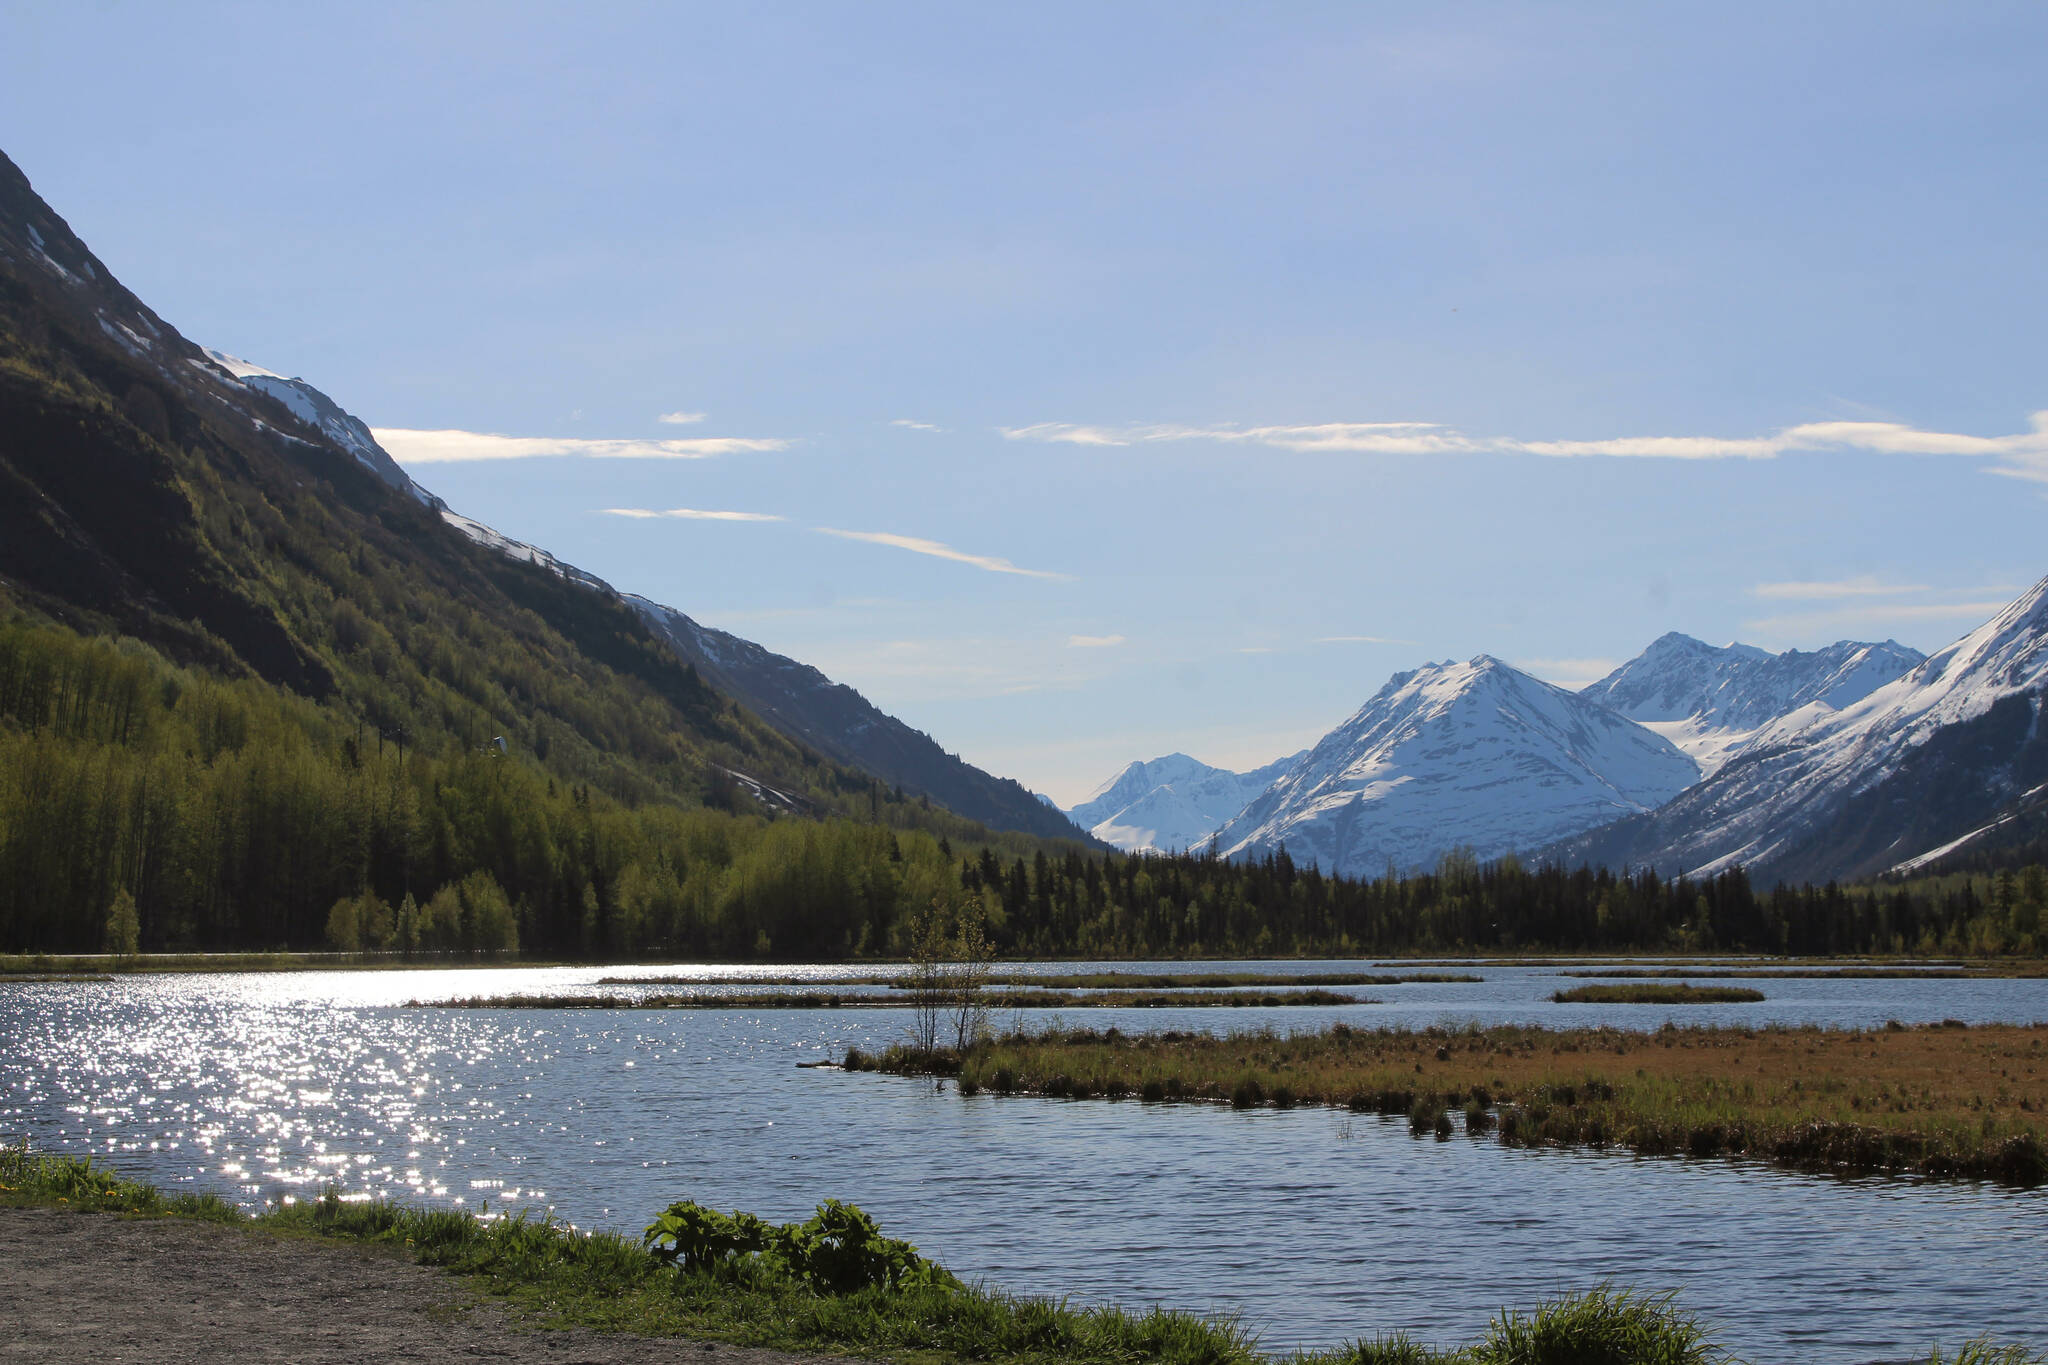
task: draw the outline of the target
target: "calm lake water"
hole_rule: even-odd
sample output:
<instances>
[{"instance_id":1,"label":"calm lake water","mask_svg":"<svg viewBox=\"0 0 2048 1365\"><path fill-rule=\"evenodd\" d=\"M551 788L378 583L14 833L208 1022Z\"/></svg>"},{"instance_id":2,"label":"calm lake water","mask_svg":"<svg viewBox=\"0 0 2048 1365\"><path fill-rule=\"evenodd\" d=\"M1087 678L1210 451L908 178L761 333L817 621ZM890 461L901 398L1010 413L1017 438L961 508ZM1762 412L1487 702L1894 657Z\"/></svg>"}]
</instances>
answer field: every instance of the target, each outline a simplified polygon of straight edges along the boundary
<instances>
[{"instance_id":1,"label":"calm lake water","mask_svg":"<svg viewBox=\"0 0 2048 1365\"><path fill-rule=\"evenodd\" d=\"M1237 1112L1211 1106L961 1096L922 1082L795 1065L901 1037L909 1015L900 1010L708 1011L407 1009L407 1000L592 991L601 976L677 974L677 967L162 976L105 982L0 984L0 1139L106 1158L126 1174L257 1202L339 1188L473 1208L546 1208L579 1225L635 1230L679 1197L791 1220L829 1196L852 1200L957 1272L1021 1292L1238 1314L1271 1351L1400 1330L1443 1343L1470 1339L1498 1309L1605 1282L1676 1293L1735 1352L1755 1362L1902 1360L1982 1331L2048 1348L2048 1194L1969 1183L1811 1177L1740 1163L1504 1149L1492 1141L1413 1139L1402 1121L1315 1110ZM1763 1004L1682 1009L1552 1005L1560 968L1477 968L1484 982L1355 988L1379 1004L1309 1009L1070 1011L1064 1018L1098 1027L1227 1029L1530 1022L1654 1028L1666 1019L1880 1025L1886 1020L2048 1021L2048 980L1765 980ZM1204 970L1332 971L1368 963L1204 964ZM838 977L844 967L772 970Z\"/></svg>"}]
</instances>

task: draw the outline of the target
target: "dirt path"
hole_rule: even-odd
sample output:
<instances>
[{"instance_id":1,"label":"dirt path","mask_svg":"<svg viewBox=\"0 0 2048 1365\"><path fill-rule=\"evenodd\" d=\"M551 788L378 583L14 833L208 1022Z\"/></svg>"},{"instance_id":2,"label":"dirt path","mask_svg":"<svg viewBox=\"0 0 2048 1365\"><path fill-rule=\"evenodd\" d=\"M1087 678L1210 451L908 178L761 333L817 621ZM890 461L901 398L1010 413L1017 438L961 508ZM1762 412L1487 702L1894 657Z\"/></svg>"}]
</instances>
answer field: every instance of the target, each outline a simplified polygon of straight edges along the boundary
<instances>
[{"instance_id":1,"label":"dirt path","mask_svg":"<svg viewBox=\"0 0 2048 1365\"><path fill-rule=\"evenodd\" d=\"M501 1306L480 1300L457 1279L379 1248L274 1237L244 1229L172 1219L141 1220L47 1209L0 1209L0 1360L92 1365L292 1362L296 1365L367 1365L371 1362L543 1362L550 1365L645 1365L651 1359L725 1365L817 1365L817 1359L721 1345L574 1331L516 1331Z\"/></svg>"}]
</instances>

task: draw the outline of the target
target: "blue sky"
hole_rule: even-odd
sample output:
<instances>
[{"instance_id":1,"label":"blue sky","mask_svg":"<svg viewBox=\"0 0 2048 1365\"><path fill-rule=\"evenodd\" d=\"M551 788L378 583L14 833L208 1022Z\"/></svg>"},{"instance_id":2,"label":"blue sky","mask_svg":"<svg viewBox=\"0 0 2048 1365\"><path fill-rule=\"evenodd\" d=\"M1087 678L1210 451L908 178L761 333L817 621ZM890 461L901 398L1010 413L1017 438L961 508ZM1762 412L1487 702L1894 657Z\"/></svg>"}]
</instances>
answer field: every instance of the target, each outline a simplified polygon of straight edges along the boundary
<instances>
[{"instance_id":1,"label":"blue sky","mask_svg":"<svg viewBox=\"0 0 2048 1365\"><path fill-rule=\"evenodd\" d=\"M0 144L126 283L195 339L313 382L371 423L418 478L463 511L630 588L821 667L970 759L1071 803L1127 760L1174 750L1245 767L1311 742L1403 667L1487 651L1565 683L1586 682L1668 629L1780 648L1886 636L1932 650L2048 572L2048 252L2048 101L2041 96L2048 9L2036 4L692 6L103 6L15 7L0 54Z\"/></svg>"}]
</instances>

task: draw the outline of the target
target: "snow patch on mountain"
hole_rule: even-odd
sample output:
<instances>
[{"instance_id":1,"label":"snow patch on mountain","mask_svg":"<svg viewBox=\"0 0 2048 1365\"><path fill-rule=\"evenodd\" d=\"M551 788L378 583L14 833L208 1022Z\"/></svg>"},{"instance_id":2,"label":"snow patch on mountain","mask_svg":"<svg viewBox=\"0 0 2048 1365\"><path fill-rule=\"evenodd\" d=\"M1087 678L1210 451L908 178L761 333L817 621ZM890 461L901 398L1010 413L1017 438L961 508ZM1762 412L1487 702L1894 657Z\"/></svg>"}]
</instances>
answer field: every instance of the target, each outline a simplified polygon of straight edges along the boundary
<instances>
[{"instance_id":1,"label":"snow patch on mountain","mask_svg":"<svg viewBox=\"0 0 2048 1365\"><path fill-rule=\"evenodd\" d=\"M1940 821L1927 819L1934 791L1918 789L1897 808L1859 813L1854 832L1835 828L1843 811L1905 768L1920 770L1926 757L1939 754L1948 774L1943 790L1957 813L1996 806L2013 777L2011 748L1977 751L1965 728L2014 698L2026 712L2023 726L2001 745L2037 746L2048 695L2048 578L1987 623L1859 700L1797 726L1793 717L1767 731L1716 775L1644 821L1592 836L1564 856L1645 863L1671 871L1713 873L1738 863L1767 868L1796 861L1802 875L1824 876L1855 870L1810 842L1824 832L1884 846L1887 866L1899 866L1977 832L1984 818L1937 831Z\"/></svg>"},{"instance_id":2,"label":"snow patch on mountain","mask_svg":"<svg viewBox=\"0 0 2048 1365\"><path fill-rule=\"evenodd\" d=\"M1431 866L1444 851L1463 845L1483 859L1540 845L1659 805L1699 779L1695 762L1662 737L1580 695L1552 686L1485 654L1464 663L1447 662L1397 674L1349 720L1332 731L1219 832L1225 856L1256 857L1285 848L1293 859L1352 876Z\"/></svg>"},{"instance_id":3,"label":"snow patch on mountain","mask_svg":"<svg viewBox=\"0 0 2048 1365\"><path fill-rule=\"evenodd\" d=\"M1304 755L1295 754L1245 773L1214 767L1179 752L1150 760L1133 762L1095 789L1087 799L1066 812L1074 822L1108 844L1131 851L1175 852L1200 846Z\"/></svg>"},{"instance_id":4,"label":"snow patch on mountain","mask_svg":"<svg viewBox=\"0 0 2048 1365\"><path fill-rule=\"evenodd\" d=\"M1925 658L1917 651L1889 640L1881 643L1842 641L1808 653L1793 649L1777 655L1740 642L1718 648L1676 631L1659 638L1633 660L1581 691L1581 695L1649 727L1692 757L1709 777L1741 753L1788 739L1799 730L1830 717L1905 673Z\"/></svg>"},{"instance_id":5,"label":"snow patch on mountain","mask_svg":"<svg viewBox=\"0 0 2048 1365\"><path fill-rule=\"evenodd\" d=\"M259 365L212 348L201 348L204 356L241 387L266 394L279 402L301 423L329 439L394 488L413 493L424 502L430 501L374 438L366 424L337 405L330 397L302 379L285 377Z\"/></svg>"},{"instance_id":6,"label":"snow patch on mountain","mask_svg":"<svg viewBox=\"0 0 2048 1365\"><path fill-rule=\"evenodd\" d=\"M607 582L533 545L511 538L480 522L455 512L441 503L437 508L441 519L475 543L517 561L533 564L586 587L609 594L616 595Z\"/></svg>"}]
</instances>

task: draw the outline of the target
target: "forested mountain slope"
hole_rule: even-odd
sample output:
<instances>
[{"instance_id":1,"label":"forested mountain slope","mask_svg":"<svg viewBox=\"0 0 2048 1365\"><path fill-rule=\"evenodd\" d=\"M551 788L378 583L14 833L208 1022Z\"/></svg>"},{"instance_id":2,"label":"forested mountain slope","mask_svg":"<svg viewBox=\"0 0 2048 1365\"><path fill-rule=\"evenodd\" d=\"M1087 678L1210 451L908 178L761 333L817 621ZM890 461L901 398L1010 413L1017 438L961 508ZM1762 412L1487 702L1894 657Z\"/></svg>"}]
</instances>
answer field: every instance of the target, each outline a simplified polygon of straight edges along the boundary
<instances>
[{"instance_id":1,"label":"forested mountain slope","mask_svg":"<svg viewBox=\"0 0 2048 1365\"><path fill-rule=\"evenodd\" d=\"M996 777L943 750L930 736L879 710L853 688L833 681L817 669L729 633L699 624L680 611L630 594L627 599L657 633L718 690L737 699L786 734L833 759L872 774L887 783L930 798L956 814L995 828L1069 840L1087 838L1073 822L1012 779Z\"/></svg>"},{"instance_id":2,"label":"forested mountain slope","mask_svg":"<svg viewBox=\"0 0 2048 1365\"><path fill-rule=\"evenodd\" d=\"M97 946L101 911L123 892L137 900L147 942L311 946L337 893L367 892L388 902L431 893L420 841L435 841L434 877L486 872L514 899L536 947L603 947L624 908L616 878L636 863L600 846L604 813L720 806L722 821L758 819L750 792L775 790L811 817L844 817L980 841L986 832L815 753L717 692L621 599L555 567L496 554L445 523L437 506L350 440L349 426L286 382L208 355L121 286L3 156L0 160L0 618L51 622L76 633L122 637L129 673L38 628L14 636L15 704L0 716L0 852L15 862L0 897L62 921L62 943L39 931L34 946ZM587 813L558 826L478 823L448 775L471 761L496 763L500 782ZM317 797L336 776L383 785L390 824L328 837ZM63 719L117 674L136 693L123 724L78 730ZM688 856L673 830L629 852L675 880ZM840 884L873 877L869 859L899 857L878 846L835 865ZM706 867L734 868L737 825L718 836ZM41 817L67 800L76 818L60 828ZM263 863L297 868L282 891ZM33 847L19 818L26 811L45 842ZM308 828L273 823L297 809ZM0 929L4 947L31 942Z\"/></svg>"}]
</instances>

